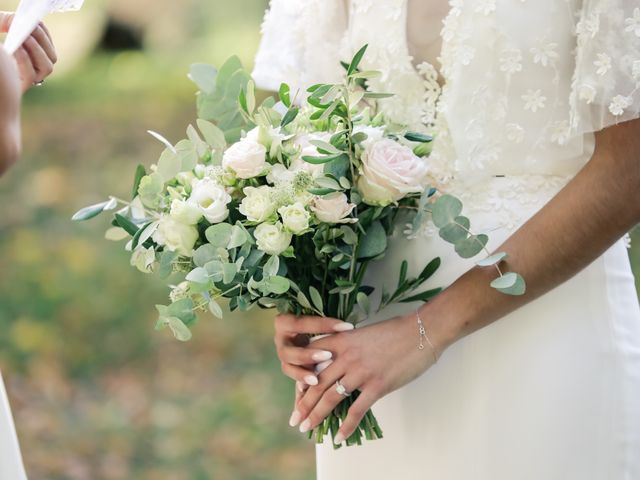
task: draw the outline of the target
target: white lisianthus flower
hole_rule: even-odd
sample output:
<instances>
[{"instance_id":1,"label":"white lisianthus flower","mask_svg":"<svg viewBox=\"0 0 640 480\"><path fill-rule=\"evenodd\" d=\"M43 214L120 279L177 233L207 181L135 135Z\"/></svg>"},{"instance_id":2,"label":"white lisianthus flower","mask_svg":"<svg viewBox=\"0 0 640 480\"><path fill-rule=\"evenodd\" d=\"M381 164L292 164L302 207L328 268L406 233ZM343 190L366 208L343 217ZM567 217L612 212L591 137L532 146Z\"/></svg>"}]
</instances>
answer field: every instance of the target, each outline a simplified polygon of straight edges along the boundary
<instances>
[{"instance_id":1,"label":"white lisianthus flower","mask_svg":"<svg viewBox=\"0 0 640 480\"><path fill-rule=\"evenodd\" d=\"M279 208L278 212L282 218L282 222L286 230L297 235L301 234L309 228L310 214L305 208L303 204L297 201L296 203Z\"/></svg>"},{"instance_id":2,"label":"white lisianthus flower","mask_svg":"<svg viewBox=\"0 0 640 480\"><path fill-rule=\"evenodd\" d=\"M356 205L349 203L347 196L341 192L336 192L328 195L316 197L312 202L311 209L315 214L317 218L320 222L331 224L346 223L353 223L358 220L349 217Z\"/></svg>"},{"instance_id":3,"label":"white lisianthus flower","mask_svg":"<svg viewBox=\"0 0 640 480\"><path fill-rule=\"evenodd\" d=\"M170 216L177 221L189 225L195 225L200 221L203 215L201 208L197 205L195 203L182 200L174 199L171 204Z\"/></svg>"},{"instance_id":4,"label":"white lisianthus flower","mask_svg":"<svg viewBox=\"0 0 640 480\"><path fill-rule=\"evenodd\" d=\"M207 221L213 224L223 222L229 215L228 204L232 201L231 197L223 187L210 178L206 178L194 182L192 194L187 202L198 207Z\"/></svg>"},{"instance_id":5,"label":"white lisianthus flower","mask_svg":"<svg viewBox=\"0 0 640 480\"><path fill-rule=\"evenodd\" d=\"M143 273L151 273L153 269L153 265L156 259L155 252L154 248L146 248L143 246L139 246L133 251L130 263L133 266Z\"/></svg>"},{"instance_id":6,"label":"white lisianthus flower","mask_svg":"<svg viewBox=\"0 0 640 480\"><path fill-rule=\"evenodd\" d=\"M152 239L159 245L166 247L168 250L177 252L182 256L192 256L194 246L199 237L198 231L196 227L179 222L167 215L163 215L158 222L158 227L154 233Z\"/></svg>"},{"instance_id":7,"label":"white lisianthus flower","mask_svg":"<svg viewBox=\"0 0 640 480\"><path fill-rule=\"evenodd\" d=\"M244 215L249 221L256 222L264 222L275 213L276 207L273 197L273 192L271 188L267 186L259 187L246 187L242 190L245 196L239 208L240 213Z\"/></svg>"},{"instance_id":8,"label":"white lisianthus flower","mask_svg":"<svg viewBox=\"0 0 640 480\"><path fill-rule=\"evenodd\" d=\"M263 223L257 226L254 233L258 249L270 255L279 255L289 247L292 238L292 234L284 230L283 226L279 221L275 224Z\"/></svg>"},{"instance_id":9,"label":"white lisianthus flower","mask_svg":"<svg viewBox=\"0 0 640 480\"><path fill-rule=\"evenodd\" d=\"M222 166L227 170L233 172L238 178L245 179L253 178L263 174L267 167L266 156L267 151L265 146L255 141L245 138L230 146L223 154Z\"/></svg>"},{"instance_id":10,"label":"white lisianthus flower","mask_svg":"<svg viewBox=\"0 0 640 480\"><path fill-rule=\"evenodd\" d=\"M295 171L287 169L284 165L278 163L272 166L269 173L266 178L270 184L274 184L291 182L294 180L296 173Z\"/></svg>"},{"instance_id":11,"label":"white lisianthus flower","mask_svg":"<svg viewBox=\"0 0 640 480\"><path fill-rule=\"evenodd\" d=\"M383 139L369 145L365 150L362 157L362 172L357 184L364 201L369 204L384 206L402 199L409 193L419 193L424 189L426 177L428 172L427 166L424 160L416 156L410 148L389 139Z\"/></svg>"}]
</instances>

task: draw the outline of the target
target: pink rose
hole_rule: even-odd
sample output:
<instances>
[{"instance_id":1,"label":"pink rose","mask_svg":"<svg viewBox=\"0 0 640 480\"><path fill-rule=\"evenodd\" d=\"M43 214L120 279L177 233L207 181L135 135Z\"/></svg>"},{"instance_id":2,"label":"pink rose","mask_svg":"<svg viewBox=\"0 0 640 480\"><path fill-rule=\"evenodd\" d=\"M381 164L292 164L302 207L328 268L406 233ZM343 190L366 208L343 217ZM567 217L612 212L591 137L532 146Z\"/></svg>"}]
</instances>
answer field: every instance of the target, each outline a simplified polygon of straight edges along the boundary
<instances>
[{"instance_id":1,"label":"pink rose","mask_svg":"<svg viewBox=\"0 0 640 480\"><path fill-rule=\"evenodd\" d=\"M363 167L357 185L366 204L384 206L402 199L409 193L421 193L425 187L426 178L428 171L425 161L419 157L409 148L389 139L382 139L367 146L362 156Z\"/></svg>"}]
</instances>

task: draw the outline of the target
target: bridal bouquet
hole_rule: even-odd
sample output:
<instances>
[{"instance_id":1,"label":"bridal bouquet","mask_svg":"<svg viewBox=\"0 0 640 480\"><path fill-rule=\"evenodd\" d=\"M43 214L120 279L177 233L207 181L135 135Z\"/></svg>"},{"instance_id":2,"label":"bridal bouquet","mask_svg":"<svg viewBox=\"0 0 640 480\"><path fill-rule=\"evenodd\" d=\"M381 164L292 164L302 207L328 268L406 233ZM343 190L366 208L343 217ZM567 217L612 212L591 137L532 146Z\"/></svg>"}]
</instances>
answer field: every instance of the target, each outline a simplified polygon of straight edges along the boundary
<instances>
[{"instance_id":1,"label":"bridal bouquet","mask_svg":"<svg viewBox=\"0 0 640 480\"><path fill-rule=\"evenodd\" d=\"M116 211L106 238L113 240L129 238L126 249L131 252L131 264L143 272L167 277L178 273L181 281L171 288L170 305L158 305L157 329L169 328L178 340L190 340L198 311L208 309L214 316L223 317L220 300L228 299L228 309L246 311L256 306L288 313L329 316L357 324L373 310L369 297L373 289L363 283L368 265L384 255L396 216L403 208L414 212L416 229L428 214L440 233L462 257L471 258L486 248L487 236L471 234L469 220L461 215L462 204L455 198L429 187L429 157L431 137L386 123L376 106L390 94L370 92L366 80L378 74L358 68L367 47L363 47L347 66L343 83L314 85L307 90L306 104L285 84L281 84L278 102L269 97L258 106L253 82L234 56L218 71L206 65L193 65L190 77L199 87L197 129L189 125L186 138L174 145L151 131L167 147L148 172L141 165L136 172L131 202L113 198L79 211L73 219L86 220L106 211ZM427 301L440 291L420 288L440 265L436 258L415 278L407 278L407 263L402 266L396 290L383 293L381 307L394 302ZM329 432L333 438L359 392L354 392L311 434L320 443ZM483 261L482 265L494 265L499 275L493 286L511 295L524 292L524 281L515 273L502 273L498 265L505 255L496 254ZM382 437L382 431L370 411L346 445Z\"/></svg>"}]
</instances>

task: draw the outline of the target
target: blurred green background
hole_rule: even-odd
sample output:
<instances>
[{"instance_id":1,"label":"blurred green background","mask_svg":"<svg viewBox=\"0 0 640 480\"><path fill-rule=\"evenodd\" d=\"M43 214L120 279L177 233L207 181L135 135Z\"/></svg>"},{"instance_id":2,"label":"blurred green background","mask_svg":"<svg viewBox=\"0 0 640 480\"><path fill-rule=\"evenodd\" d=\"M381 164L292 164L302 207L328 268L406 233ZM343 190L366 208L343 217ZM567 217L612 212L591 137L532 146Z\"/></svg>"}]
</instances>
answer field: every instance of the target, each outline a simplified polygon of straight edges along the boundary
<instances>
[{"instance_id":1,"label":"blurred green background","mask_svg":"<svg viewBox=\"0 0 640 480\"><path fill-rule=\"evenodd\" d=\"M144 132L152 128L174 141L183 137L185 126L194 119L194 87L185 76L191 62L220 63L235 53L250 67L259 39L259 26L267 0L180 0L89 0L82 12L53 16L48 20L62 57L55 77L25 97L24 122L24 158L0 183L0 362L11 398L31 480L184 479L313 479L313 446L286 425L292 402L292 383L281 375L272 344L270 315L231 316L222 321L203 316L191 343L183 344L153 330L156 303L166 303L167 290L160 282L129 267L122 245L103 240L106 219L75 225L68 220L77 208L102 200L106 193L127 196L136 162L153 163L163 147ZM635 265L640 266L640 242L630 251ZM0 10L13 10L18 2L0 0Z\"/></svg>"}]
</instances>

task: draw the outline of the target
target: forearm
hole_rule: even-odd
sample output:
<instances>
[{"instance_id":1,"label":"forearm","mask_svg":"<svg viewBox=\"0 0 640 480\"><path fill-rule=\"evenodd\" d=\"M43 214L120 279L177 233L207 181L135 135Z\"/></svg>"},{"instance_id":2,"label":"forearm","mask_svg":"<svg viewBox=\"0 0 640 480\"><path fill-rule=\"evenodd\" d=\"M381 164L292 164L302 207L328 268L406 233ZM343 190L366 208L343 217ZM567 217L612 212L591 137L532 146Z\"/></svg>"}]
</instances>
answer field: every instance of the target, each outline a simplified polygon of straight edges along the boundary
<instances>
[{"instance_id":1,"label":"forearm","mask_svg":"<svg viewBox=\"0 0 640 480\"><path fill-rule=\"evenodd\" d=\"M522 296L507 296L493 289L488 284L497 276L494 269L476 267L465 274L433 301L422 307L421 313L429 320L431 334L442 349L459 339L493 322L540 296L572 277L598 257L611 245L640 221L640 119L605 130L597 135L597 146L593 158L564 189L505 242L498 250L510 254L503 267L521 274L527 282L527 293Z\"/></svg>"},{"instance_id":2,"label":"forearm","mask_svg":"<svg viewBox=\"0 0 640 480\"><path fill-rule=\"evenodd\" d=\"M20 154L20 130L19 119L15 119L2 123L0 119L0 175L4 174L8 168L16 162Z\"/></svg>"}]
</instances>

